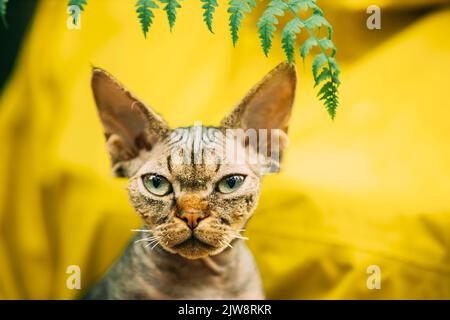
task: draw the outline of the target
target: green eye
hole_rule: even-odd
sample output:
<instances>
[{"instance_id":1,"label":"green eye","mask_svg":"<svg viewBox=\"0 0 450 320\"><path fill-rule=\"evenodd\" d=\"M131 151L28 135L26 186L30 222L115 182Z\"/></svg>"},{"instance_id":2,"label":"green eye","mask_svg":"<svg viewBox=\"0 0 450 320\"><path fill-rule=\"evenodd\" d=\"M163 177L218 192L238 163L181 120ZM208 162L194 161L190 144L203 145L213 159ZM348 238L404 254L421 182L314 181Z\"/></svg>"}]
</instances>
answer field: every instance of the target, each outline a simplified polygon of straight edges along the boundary
<instances>
[{"instance_id":1,"label":"green eye","mask_svg":"<svg viewBox=\"0 0 450 320\"><path fill-rule=\"evenodd\" d=\"M149 174L142 177L143 183L146 189L153 194L159 196L163 196L168 194L172 192L172 187L170 183L167 179L162 176L158 175Z\"/></svg>"},{"instance_id":2,"label":"green eye","mask_svg":"<svg viewBox=\"0 0 450 320\"><path fill-rule=\"evenodd\" d=\"M230 193L237 190L243 183L245 179L245 176L239 175L232 175L224 178L218 183L217 187L218 191L225 194Z\"/></svg>"}]
</instances>

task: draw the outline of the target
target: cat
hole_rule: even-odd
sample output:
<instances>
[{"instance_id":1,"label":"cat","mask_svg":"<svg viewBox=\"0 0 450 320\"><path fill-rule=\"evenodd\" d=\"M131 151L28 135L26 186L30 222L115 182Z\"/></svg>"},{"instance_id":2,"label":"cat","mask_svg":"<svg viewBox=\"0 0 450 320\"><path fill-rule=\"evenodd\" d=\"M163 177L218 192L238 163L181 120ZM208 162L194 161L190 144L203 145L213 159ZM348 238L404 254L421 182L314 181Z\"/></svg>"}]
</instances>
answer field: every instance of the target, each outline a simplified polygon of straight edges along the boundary
<instances>
[{"instance_id":1,"label":"cat","mask_svg":"<svg viewBox=\"0 0 450 320\"><path fill-rule=\"evenodd\" d=\"M115 176L129 178L128 192L130 201L136 211L143 218L143 225L122 255L101 280L86 294L85 299L265 299L261 279L252 255L244 243L242 233L257 205L263 174L278 170L281 155L287 144L288 123L294 102L296 86L296 71L294 65L284 62L267 74L222 121L219 127L198 125L173 129L156 113L133 95L108 73L102 69L93 68L92 87L100 119L104 127L107 147L112 163L112 171ZM257 131L256 135L238 135L252 130Z\"/></svg>"}]
</instances>

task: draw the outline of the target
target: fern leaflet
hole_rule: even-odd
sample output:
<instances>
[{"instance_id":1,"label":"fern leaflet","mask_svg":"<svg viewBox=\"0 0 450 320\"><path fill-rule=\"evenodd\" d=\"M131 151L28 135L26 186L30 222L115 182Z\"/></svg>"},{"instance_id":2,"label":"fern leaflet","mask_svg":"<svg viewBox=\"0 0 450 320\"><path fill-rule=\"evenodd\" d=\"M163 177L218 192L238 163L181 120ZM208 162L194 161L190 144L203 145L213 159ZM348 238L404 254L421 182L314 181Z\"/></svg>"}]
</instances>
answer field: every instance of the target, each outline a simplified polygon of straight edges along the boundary
<instances>
[{"instance_id":1,"label":"fern leaflet","mask_svg":"<svg viewBox=\"0 0 450 320\"><path fill-rule=\"evenodd\" d=\"M302 23L305 29L310 36L301 47L300 54L303 60L304 60L314 46L318 46L321 52L315 56L313 60L312 67L313 75L315 83L315 87L325 82L318 93L319 100L323 102L331 118L334 119L336 114L336 110L339 103L338 94L338 88L340 84L339 77L340 70L334 57L336 53L336 49L334 44L331 39L332 35L332 30L331 26L323 16L322 10L315 4L315 0L288 0L287 5L295 18L290 23L297 20ZM295 42L295 37L293 42L292 37L296 35L298 29L293 29L290 33L286 32L284 36L282 34L283 47L289 60L293 50L291 47ZM303 21L297 14L300 10L307 10L311 8L313 13L310 17ZM327 37L320 39L314 32L316 29L320 35L322 25L326 27L328 32ZM332 49L331 54L327 54L328 49Z\"/></svg>"},{"instance_id":2,"label":"fern leaflet","mask_svg":"<svg viewBox=\"0 0 450 320\"><path fill-rule=\"evenodd\" d=\"M261 45L265 54L267 57L272 45L272 40L274 36L278 22L277 16L283 16L287 8L286 3L282 0L271 0L259 20L257 24L259 34L261 41Z\"/></svg>"},{"instance_id":3,"label":"fern leaflet","mask_svg":"<svg viewBox=\"0 0 450 320\"><path fill-rule=\"evenodd\" d=\"M156 9L160 7L152 0L138 0L136 4L137 9L136 10L139 19L141 24L142 30L144 34L145 38L146 38L148 32L153 22L154 16L153 10L151 9Z\"/></svg>"},{"instance_id":4,"label":"fern leaflet","mask_svg":"<svg viewBox=\"0 0 450 320\"><path fill-rule=\"evenodd\" d=\"M297 34L301 32L301 28L305 25L298 19L293 19L287 23L284 28L281 34L282 42L282 47L284 50L289 62L292 63L294 58L294 54Z\"/></svg>"},{"instance_id":5,"label":"fern leaflet","mask_svg":"<svg viewBox=\"0 0 450 320\"><path fill-rule=\"evenodd\" d=\"M170 28L171 32L175 24L176 20L177 9L181 8L181 7L180 3L176 0L158 0L162 3L166 5L162 9L166 12Z\"/></svg>"},{"instance_id":6,"label":"fern leaflet","mask_svg":"<svg viewBox=\"0 0 450 320\"><path fill-rule=\"evenodd\" d=\"M214 33L212 27L213 15L215 11L218 6L218 4L217 0L202 0L200 1L205 4L202 5L202 9L204 9L203 15L204 21L207 25L208 29L211 33Z\"/></svg>"},{"instance_id":7,"label":"fern leaflet","mask_svg":"<svg viewBox=\"0 0 450 320\"><path fill-rule=\"evenodd\" d=\"M233 46L236 46L238 39L238 32L245 13L249 14L252 8L256 6L255 0L231 0L229 3L228 13L230 14L229 18L229 22L230 30L232 38Z\"/></svg>"},{"instance_id":8,"label":"fern leaflet","mask_svg":"<svg viewBox=\"0 0 450 320\"><path fill-rule=\"evenodd\" d=\"M0 15L2 20L5 27L7 26L6 17L6 12L8 0L0 0Z\"/></svg>"},{"instance_id":9,"label":"fern leaflet","mask_svg":"<svg viewBox=\"0 0 450 320\"><path fill-rule=\"evenodd\" d=\"M68 5L69 7L73 6L77 6L79 9L79 11L72 10L70 14L72 18L73 24L76 24L78 19L79 19L78 15L79 15L81 11L84 11L84 6L87 5L87 0L70 0L68 1Z\"/></svg>"},{"instance_id":10,"label":"fern leaflet","mask_svg":"<svg viewBox=\"0 0 450 320\"><path fill-rule=\"evenodd\" d=\"M69 0L68 2L68 6L78 6L80 9L80 11L84 11L84 6L87 5L87 0Z\"/></svg>"}]
</instances>

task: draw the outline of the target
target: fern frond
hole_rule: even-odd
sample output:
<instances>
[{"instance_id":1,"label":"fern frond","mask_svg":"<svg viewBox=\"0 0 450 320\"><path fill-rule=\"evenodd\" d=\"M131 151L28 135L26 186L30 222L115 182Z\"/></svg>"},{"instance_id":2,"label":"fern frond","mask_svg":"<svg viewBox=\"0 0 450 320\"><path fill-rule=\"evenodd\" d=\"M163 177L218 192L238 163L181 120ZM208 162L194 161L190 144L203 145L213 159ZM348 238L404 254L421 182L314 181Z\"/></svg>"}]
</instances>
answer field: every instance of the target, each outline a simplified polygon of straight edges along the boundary
<instances>
[{"instance_id":1,"label":"fern frond","mask_svg":"<svg viewBox=\"0 0 450 320\"><path fill-rule=\"evenodd\" d=\"M324 52L315 57L313 64L313 74L315 82L315 87L317 87L320 83L325 82L325 83L321 88L318 93L319 100L323 101L324 104L328 112L332 119L334 119L336 114L336 110L339 102L338 97L338 88L340 84L339 77L340 70L334 58L326 56Z\"/></svg>"},{"instance_id":2,"label":"fern frond","mask_svg":"<svg viewBox=\"0 0 450 320\"><path fill-rule=\"evenodd\" d=\"M162 9L166 12L170 28L171 32L176 22L177 9L181 8L181 7L180 3L176 0L158 0L162 3L166 5Z\"/></svg>"},{"instance_id":3,"label":"fern frond","mask_svg":"<svg viewBox=\"0 0 450 320\"><path fill-rule=\"evenodd\" d=\"M310 51L314 46L318 46L318 45L325 50L329 49L333 49L331 56L333 57L334 56L336 52L334 43L329 39L327 38L323 38L317 41L317 38L314 36L312 36L306 40L301 47L300 52L302 59L305 60Z\"/></svg>"},{"instance_id":4,"label":"fern frond","mask_svg":"<svg viewBox=\"0 0 450 320\"><path fill-rule=\"evenodd\" d=\"M284 50L289 62L292 63L293 61L297 34L301 32L301 29L305 26L299 19L295 18L288 22L285 26L281 34L282 42L282 47Z\"/></svg>"},{"instance_id":5,"label":"fern frond","mask_svg":"<svg viewBox=\"0 0 450 320\"><path fill-rule=\"evenodd\" d=\"M84 6L87 5L87 0L69 0L68 2L68 6L70 6L74 5L79 7L80 9L80 11L84 11Z\"/></svg>"},{"instance_id":6,"label":"fern frond","mask_svg":"<svg viewBox=\"0 0 450 320\"><path fill-rule=\"evenodd\" d=\"M312 67L314 79L316 79L319 71L327 61L327 57L325 53L321 53L321 54L316 55L313 61Z\"/></svg>"},{"instance_id":7,"label":"fern frond","mask_svg":"<svg viewBox=\"0 0 450 320\"><path fill-rule=\"evenodd\" d=\"M318 46L321 52L314 57L312 65L313 76L315 83L315 87L325 82L318 93L319 100L323 102L331 118L334 119L336 114L336 110L339 103L338 94L338 88L340 84L339 77L340 70L334 57L336 53L336 48L331 39L332 35L332 30L331 26L323 16L323 12L316 4L314 0L286 0L290 11L296 19L303 23L305 30L309 33L310 37L303 43L300 50L300 54L303 60L304 60L314 46ZM304 21L296 14L301 10L307 11L309 8L312 9L312 15ZM318 29L318 35L322 26L326 26L328 33L327 37L321 39L313 32ZM331 54L326 53L332 48ZM286 52L287 57L289 58L288 52Z\"/></svg>"},{"instance_id":8,"label":"fern frond","mask_svg":"<svg viewBox=\"0 0 450 320\"><path fill-rule=\"evenodd\" d=\"M3 23L6 28L7 26L6 17L6 13L8 0L0 0L0 15Z\"/></svg>"},{"instance_id":9,"label":"fern frond","mask_svg":"<svg viewBox=\"0 0 450 320\"><path fill-rule=\"evenodd\" d=\"M304 61L315 46L321 51L315 55L312 64L312 70L315 87L321 86L317 97L322 101L331 117L334 118L339 101L338 94L340 69L335 59L336 47L332 40L332 27L317 4L315 0L268 0L267 5L257 23L259 37L264 54L268 57L279 22L279 17L283 16L289 11L292 15L291 19L285 24L281 33L281 44L287 58L290 63L294 61L297 39L299 32L306 31L310 36L300 47L300 55ZM180 2L183 0L136 0L136 10L145 38L154 20L154 10L159 8L156 2L161 3L166 13L171 32L175 24L178 11L181 7ZM256 0L228 0L229 25L233 46L235 46L239 38L239 32L243 20L256 6ZM201 0L203 13L203 19L209 30L213 34L213 17L218 5L218 0ZM83 12L88 0L68 0L69 6L77 6ZM0 17L6 25L5 19L6 7L9 0L0 0ZM77 13L74 9L71 15L75 22ZM322 33L324 26L327 31ZM298 15L302 12L302 18Z\"/></svg>"},{"instance_id":10,"label":"fern frond","mask_svg":"<svg viewBox=\"0 0 450 320\"><path fill-rule=\"evenodd\" d=\"M261 41L261 45L266 56L268 56L268 54L272 45L272 40L274 36L278 22L277 16L283 16L287 7L286 3L281 0L271 0L259 20L257 24L259 34Z\"/></svg>"},{"instance_id":11,"label":"fern frond","mask_svg":"<svg viewBox=\"0 0 450 320\"><path fill-rule=\"evenodd\" d=\"M300 54L303 60L304 61L308 55L312 48L318 44L315 37L310 37L305 41L301 47L300 52Z\"/></svg>"},{"instance_id":12,"label":"fern frond","mask_svg":"<svg viewBox=\"0 0 450 320\"><path fill-rule=\"evenodd\" d=\"M320 30L322 26L326 26L328 33L328 39L332 40L331 39L332 33L332 28L328 21L320 14L314 14L304 21L304 22L308 29L312 31L316 28Z\"/></svg>"},{"instance_id":13,"label":"fern frond","mask_svg":"<svg viewBox=\"0 0 450 320\"><path fill-rule=\"evenodd\" d=\"M212 27L213 15L215 11L218 6L218 4L217 0L201 0L202 4L203 3L202 9L204 9L203 15L204 21L207 25L208 29L211 33L214 33Z\"/></svg>"},{"instance_id":14,"label":"fern frond","mask_svg":"<svg viewBox=\"0 0 450 320\"><path fill-rule=\"evenodd\" d=\"M87 4L87 0L69 0L68 2L68 6L78 6L80 12L84 11L84 8ZM77 12L72 10L71 15L73 23L74 24L76 24L76 22L79 17L75 16L77 15Z\"/></svg>"},{"instance_id":15,"label":"fern frond","mask_svg":"<svg viewBox=\"0 0 450 320\"><path fill-rule=\"evenodd\" d=\"M230 30L232 38L233 46L236 46L238 39L238 32L242 21L245 15L245 13L249 14L252 8L256 6L255 0L231 0L229 3L229 7L227 11L230 15L229 18L229 22Z\"/></svg>"},{"instance_id":16,"label":"fern frond","mask_svg":"<svg viewBox=\"0 0 450 320\"><path fill-rule=\"evenodd\" d=\"M138 15L138 16L145 39L146 37L148 32L153 22L154 16L153 10L151 9L157 9L160 7L152 0L138 0L135 6L137 7L136 11Z\"/></svg>"},{"instance_id":17,"label":"fern frond","mask_svg":"<svg viewBox=\"0 0 450 320\"><path fill-rule=\"evenodd\" d=\"M331 118L334 119L336 115L336 109L338 105L339 101L338 96L338 84L331 80L325 83L321 89L318 94L319 100L323 101L324 104Z\"/></svg>"},{"instance_id":18,"label":"fern frond","mask_svg":"<svg viewBox=\"0 0 450 320\"><path fill-rule=\"evenodd\" d=\"M286 2L289 7L295 10L295 12L297 12L301 10L306 12L310 7L313 11L314 10L317 8L316 1L314 0L289 0Z\"/></svg>"}]
</instances>

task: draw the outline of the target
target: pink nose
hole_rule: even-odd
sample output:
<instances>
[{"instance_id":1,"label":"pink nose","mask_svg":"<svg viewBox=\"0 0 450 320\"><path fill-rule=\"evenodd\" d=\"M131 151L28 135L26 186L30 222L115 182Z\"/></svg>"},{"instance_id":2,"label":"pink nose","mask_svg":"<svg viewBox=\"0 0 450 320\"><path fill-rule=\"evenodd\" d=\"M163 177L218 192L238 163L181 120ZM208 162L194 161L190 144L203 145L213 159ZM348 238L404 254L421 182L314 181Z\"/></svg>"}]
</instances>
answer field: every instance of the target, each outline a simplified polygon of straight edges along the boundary
<instances>
[{"instance_id":1,"label":"pink nose","mask_svg":"<svg viewBox=\"0 0 450 320\"><path fill-rule=\"evenodd\" d=\"M200 210L186 211L182 210L178 216L179 218L185 221L190 228L193 229L196 227L201 220L207 217L207 215L201 211Z\"/></svg>"}]
</instances>

